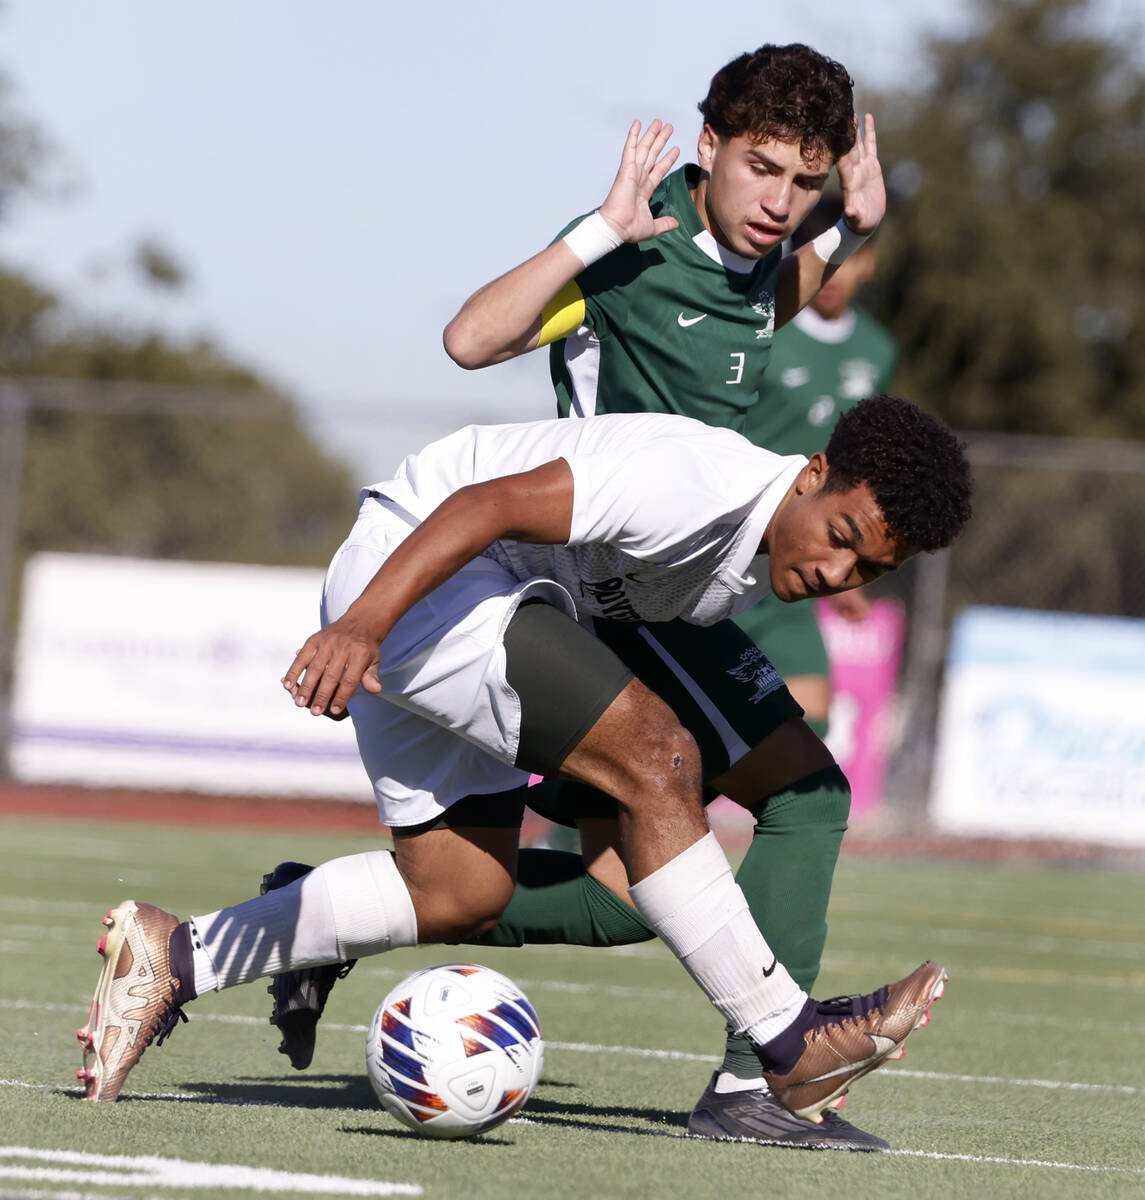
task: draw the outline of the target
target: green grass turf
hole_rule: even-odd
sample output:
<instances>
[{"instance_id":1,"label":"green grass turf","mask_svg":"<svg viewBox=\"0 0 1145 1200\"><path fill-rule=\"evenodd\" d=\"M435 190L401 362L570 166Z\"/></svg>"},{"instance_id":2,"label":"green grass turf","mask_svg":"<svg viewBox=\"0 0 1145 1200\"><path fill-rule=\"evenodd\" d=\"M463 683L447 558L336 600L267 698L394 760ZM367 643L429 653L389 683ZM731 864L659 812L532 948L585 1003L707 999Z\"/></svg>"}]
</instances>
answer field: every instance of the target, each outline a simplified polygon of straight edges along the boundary
<instances>
[{"instance_id":1,"label":"green grass turf","mask_svg":"<svg viewBox=\"0 0 1145 1200\"><path fill-rule=\"evenodd\" d=\"M657 943L609 951L557 947L479 952L478 959L519 981L540 1013L548 1043L543 1080L520 1118L474 1142L432 1143L406 1131L376 1108L364 1074L364 1028L386 990L412 968L472 953L444 948L400 952L363 962L332 994L312 1070L299 1074L278 1054L263 983L203 998L190 1006L191 1023L142 1058L117 1105L81 1105L74 1074L81 1061L73 1030L83 1022L100 961L94 951L105 909L124 898L148 899L179 913L206 911L254 893L261 872L285 857L315 861L365 848L360 837L147 828L92 820L79 830L54 822L3 820L5 874L0 885L0 993L4 1033L0 1075L0 1146L76 1152L75 1161L0 1152L0 1196L250 1197L258 1186L280 1196L299 1194L299 1180L198 1174L189 1167L92 1161L91 1156L141 1156L332 1177L306 1194L347 1196L354 1181L408 1183L428 1197L728 1197L1105 1196L1145 1195L1145 1017L1145 879L1134 873L844 859L837 875L828 948L817 995L872 989L932 956L947 964L952 980L930 1026L912 1036L907 1057L857 1084L843 1115L890 1140L897 1154L814 1153L687 1139L684 1125L721 1048L721 1022L680 968Z\"/></svg>"}]
</instances>

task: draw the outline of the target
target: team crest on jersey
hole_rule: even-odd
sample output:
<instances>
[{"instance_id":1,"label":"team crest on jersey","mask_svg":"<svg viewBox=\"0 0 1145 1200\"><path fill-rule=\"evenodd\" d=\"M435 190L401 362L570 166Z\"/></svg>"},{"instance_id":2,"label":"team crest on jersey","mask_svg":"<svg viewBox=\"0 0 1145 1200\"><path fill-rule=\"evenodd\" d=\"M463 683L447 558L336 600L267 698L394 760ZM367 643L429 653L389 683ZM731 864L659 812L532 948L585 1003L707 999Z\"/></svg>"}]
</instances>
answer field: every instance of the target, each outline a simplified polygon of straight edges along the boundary
<instances>
[{"instance_id":1,"label":"team crest on jersey","mask_svg":"<svg viewBox=\"0 0 1145 1200\"><path fill-rule=\"evenodd\" d=\"M773 292L761 286L756 290L748 295L747 300L750 308L765 321L763 328L755 329L757 340L770 339L774 334L775 300Z\"/></svg>"},{"instance_id":2,"label":"team crest on jersey","mask_svg":"<svg viewBox=\"0 0 1145 1200\"><path fill-rule=\"evenodd\" d=\"M766 657L757 647L743 650L739 664L727 671L732 677L755 688L754 692L748 700L755 704L785 685L782 677Z\"/></svg>"},{"instance_id":3,"label":"team crest on jersey","mask_svg":"<svg viewBox=\"0 0 1145 1200\"><path fill-rule=\"evenodd\" d=\"M864 399L872 394L878 375L878 367L868 360L859 358L844 361L840 364L841 396L852 399Z\"/></svg>"}]
</instances>

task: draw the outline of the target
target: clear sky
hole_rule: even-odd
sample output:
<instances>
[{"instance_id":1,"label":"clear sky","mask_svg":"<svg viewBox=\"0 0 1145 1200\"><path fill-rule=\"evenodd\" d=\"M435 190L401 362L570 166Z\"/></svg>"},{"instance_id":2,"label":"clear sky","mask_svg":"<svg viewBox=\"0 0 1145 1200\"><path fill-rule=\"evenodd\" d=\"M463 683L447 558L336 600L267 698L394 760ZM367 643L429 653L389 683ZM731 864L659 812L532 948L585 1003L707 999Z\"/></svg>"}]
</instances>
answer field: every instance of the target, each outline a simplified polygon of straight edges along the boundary
<instances>
[{"instance_id":1,"label":"clear sky","mask_svg":"<svg viewBox=\"0 0 1145 1200\"><path fill-rule=\"evenodd\" d=\"M391 3L381 0L205 0L190 5L137 0L8 0L0 12L0 66L12 77L17 107L39 121L58 148L59 195L21 202L0 229L0 255L62 290L83 310L209 335L296 395L316 428L367 478L385 474L402 453L468 419L504 420L549 415L551 403L544 355L470 375L453 366L441 351L440 329L472 289L544 246L567 219L598 204L609 187L629 120L659 116L677 125L677 141L690 159L700 127L696 106L716 68L763 41L805 41L845 63L863 88L907 82L918 73L919 38L927 31L955 33L966 26L970 0L853 0L782 6L724 0L652 5L594 0L558 7L518 1ZM141 287L126 266L131 246L146 235L170 248L192 276L186 293L167 298Z\"/></svg>"}]
</instances>

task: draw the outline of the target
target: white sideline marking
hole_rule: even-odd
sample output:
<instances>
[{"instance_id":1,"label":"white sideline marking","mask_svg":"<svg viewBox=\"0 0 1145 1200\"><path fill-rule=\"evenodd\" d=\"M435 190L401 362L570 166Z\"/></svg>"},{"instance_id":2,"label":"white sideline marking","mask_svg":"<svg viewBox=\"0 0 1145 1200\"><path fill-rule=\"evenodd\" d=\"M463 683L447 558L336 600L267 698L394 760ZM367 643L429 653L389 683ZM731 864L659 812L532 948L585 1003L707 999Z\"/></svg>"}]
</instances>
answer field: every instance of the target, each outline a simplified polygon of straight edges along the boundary
<instances>
[{"instance_id":1,"label":"white sideline marking","mask_svg":"<svg viewBox=\"0 0 1145 1200\"><path fill-rule=\"evenodd\" d=\"M1098 1173L1109 1173L1129 1175L1145 1175L1145 1168L1104 1165L1079 1164L1049 1160L1012 1158L919 1150L891 1149L874 1156L897 1156L938 1161L955 1161L979 1164L1030 1167ZM607 1126L607 1131L669 1138L680 1140L702 1140L686 1132ZM564 1122L559 1117L542 1120L520 1116L512 1118L509 1123L548 1127L570 1124L583 1124L580 1122ZM757 1143L752 1139L735 1139L740 1144L774 1145L762 1140ZM840 1148L836 1153L848 1153Z\"/></svg>"},{"instance_id":2,"label":"white sideline marking","mask_svg":"<svg viewBox=\"0 0 1145 1200\"><path fill-rule=\"evenodd\" d=\"M882 1152L892 1155L943 1161L956 1161L994 1165L1002 1165L1045 1168L1089 1172L1107 1172L1134 1175L1145 1175L1145 1168L1071 1163L1049 1160L1010 1158L991 1156L899 1149Z\"/></svg>"},{"instance_id":3,"label":"white sideline marking","mask_svg":"<svg viewBox=\"0 0 1145 1200\"><path fill-rule=\"evenodd\" d=\"M420 1196L424 1190L418 1185L367 1179L294 1173L234 1164L214 1164L151 1156L103 1155L63 1150L45 1150L14 1146L0 1146L0 1158L62 1164L67 1167L0 1166L0 1178L70 1183L88 1183L103 1186L129 1186L208 1189L214 1191L230 1188L277 1193L330 1193L349 1196Z\"/></svg>"},{"instance_id":4,"label":"white sideline marking","mask_svg":"<svg viewBox=\"0 0 1145 1200\"><path fill-rule=\"evenodd\" d=\"M1109 1092L1129 1096L1142 1094L1145 1089L1131 1086L1036 1079L1011 1079L995 1076L980 1076L920 1071L890 1066L886 1069L890 1075L950 1082L965 1082L981 1084L1007 1084L1015 1086L1050 1089Z\"/></svg>"},{"instance_id":5,"label":"white sideline marking","mask_svg":"<svg viewBox=\"0 0 1145 1200\"><path fill-rule=\"evenodd\" d=\"M652 1049L622 1046L612 1046L578 1042L557 1042L546 1039L545 1043L546 1049L550 1049L599 1054L619 1054L638 1057L692 1062L713 1063L722 1061L722 1056L658 1049Z\"/></svg>"},{"instance_id":6,"label":"white sideline marking","mask_svg":"<svg viewBox=\"0 0 1145 1200\"><path fill-rule=\"evenodd\" d=\"M917 1071L887 1064L869 1078L886 1078L890 1076L992 1085L1004 1085L1056 1090L1090 1091L1132 1096L1145 1095L1145 1088L1115 1084L1023 1078ZM609 1054L710 1064L722 1061L722 1057L717 1055L660 1049L578 1042L559 1042L546 1039L546 1046L551 1049L582 1053ZM268 1024L264 1018L233 1014L214 1014L195 1011L194 1019L206 1022L260 1026ZM7 1001L0 1007L60 1012L83 1013L88 1011L88 1005L39 1004L25 1001ZM347 1024L325 1021L321 1025L325 1032L365 1034L369 1026L363 1024ZM13 1080L0 1079L0 1086L28 1086Z\"/></svg>"},{"instance_id":7,"label":"white sideline marking","mask_svg":"<svg viewBox=\"0 0 1145 1200\"><path fill-rule=\"evenodd\" d=\"M1011 1011L992 1011L984 1015L990 1023L1003 1022L1025 1026L1040 1025L1073 1030L1116 1030L1122 1033L1145 1034L1145 1023L1085 1018L1061 1017L1050 1014L1015 1013ZM69 1004L9 1000L0 1002L0 1008L82 1014L88 1013L89 1002ZM267 1018L233 1014L209 1013L192 1009L193 1019L230 1024L269 1025ZM358 1032L367 1029L364 1025L339 1023L323 1020L321 1029L332 1032ZM701 1061L713 1061L710 1057L701 1057Z\"/></svg>"},{"instance_id":8,"label":"white sideline marking","mask_svg":"<svg viewBox=\"0 0 1145 1200\"><path fill-rule=\"evenodd\" d=\"M863 1079L884 1079L895 1076L950 1082L963 1082L1053 1089L1110 1092L1129 1096L1145 1094L1145 1089L1126 1085L997 1077L918 1071L901 1068L892 1064L888 1064ZM589 1043L565 1043L546 1040L546 1048L599 1054L620 1055L713 1063L722 1061L722 1056Z\"/></svg>"}]
</instances>

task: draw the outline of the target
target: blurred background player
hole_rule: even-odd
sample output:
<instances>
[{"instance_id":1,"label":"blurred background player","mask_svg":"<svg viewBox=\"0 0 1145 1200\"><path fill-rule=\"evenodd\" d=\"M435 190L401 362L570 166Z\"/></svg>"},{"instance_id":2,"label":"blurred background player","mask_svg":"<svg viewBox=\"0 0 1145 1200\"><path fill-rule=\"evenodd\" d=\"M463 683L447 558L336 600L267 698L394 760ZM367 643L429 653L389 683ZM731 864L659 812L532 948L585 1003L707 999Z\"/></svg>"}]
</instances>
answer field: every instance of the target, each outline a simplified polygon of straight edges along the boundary
<instances>
[{"instance_id":1,"label":"blurred background player","mask_svg":"<svg viewBox=\"0 0 1145 1200\"><path fill-rule=\"evenodd\" d=\"M853 300L877 270L877 244L873 237L857 249L835 272L807 306L777 332L772 344L771 360L761 385L759 401L747 411L744 432L753 442L781 453L810 455L826 440L840 415L865 397L889 391L899 353L892 334ZM826 736L830 701L828 657L812 605L785 605L770 595L754 608L733 618L768 655L804 711L805 719L820 736ZM833 227L844 215L840 197L824 196L789 240L796 249ZM861 620L870 609L866 594L862 589L829 598L826 602L848 620Z\"/></svg>"},{"instance_id":2,"label":"blurred background player","mask_svg":"<svg viewBox=\"0 0 1145 1200\"><path fill-rule=\"evenodd\" d=\"M804 45L762 46L718 70L699 109L704 119L695 162L672 172L679 151L668 148L671 126L631 126L615 181L599 211L572 220L552 244L474 293L444 330L445 350L464 368L481 369L548 344L560 415L581 417L603 412L675 412L742 432L759 401L775 333L795 316L878 226L886 207L872 116L856 124L852 80L843 66ZM679 621L655 628L598 621L595 628L639 678L666 698L702 748L705 779L736 775L736 798L757 817L752 843L737 876L755 918L802 987L818 976L831 881L851 802L847 780L793 703L763 651L729 621L705 630ZM502 944L540 941L609 946L654 936L630 903L618 846L616 800L588 787L545 783L530 794L532 808L581 832L582 858L539 849L521 854L519 889L490 941ZM886 1143L831 1114L817 1128L791 1118L768 1092L748 1042L729 1036L723 1067L713 1075L688 1124L695 1135L852 1149L885 1149ZM314 1022L337 974L331 969L274 981L274 1020L293 1064L306 1066L313 1051ZM846 214L831 228L787 256L782 248L817 202L834 171ZM735 693L746 677L756 681L756 703L744 706ZM740 727L755 731L746 742L726 718L741 704ZM286 864L265 882L274 889L293 875Z\"/></svg>"}]
</instances>

